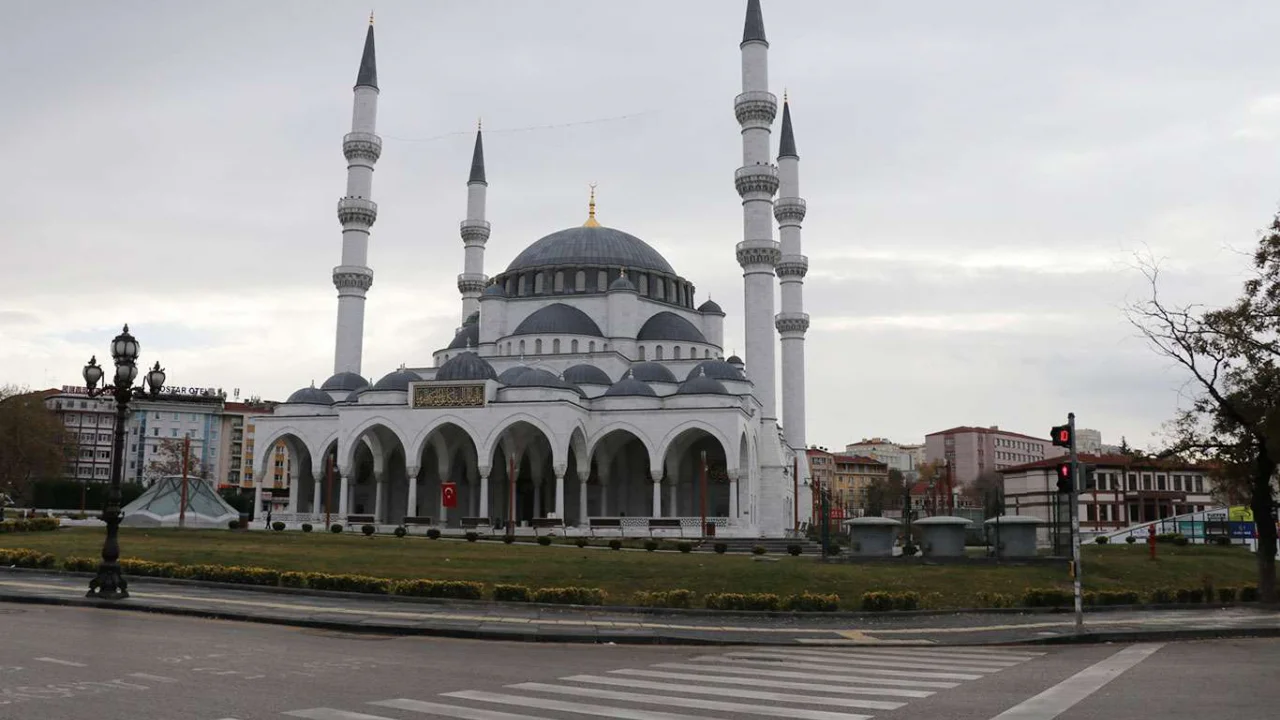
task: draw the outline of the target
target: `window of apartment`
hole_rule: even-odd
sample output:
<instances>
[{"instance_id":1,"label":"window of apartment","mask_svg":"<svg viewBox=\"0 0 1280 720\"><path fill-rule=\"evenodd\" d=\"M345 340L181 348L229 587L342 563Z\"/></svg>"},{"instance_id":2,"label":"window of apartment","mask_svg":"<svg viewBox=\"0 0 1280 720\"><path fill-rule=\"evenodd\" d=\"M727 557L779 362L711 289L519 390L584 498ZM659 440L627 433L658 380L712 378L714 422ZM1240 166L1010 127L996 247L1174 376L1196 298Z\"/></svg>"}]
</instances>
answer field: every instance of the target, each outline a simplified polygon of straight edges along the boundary
<instances>
[{"instance_id":1,"label":"window of apartment","mask_svg":"<svg viewBox=\"0 0 1280 720\"><path fill-rule=\"evenodd\" d=\"M1129 473L1127 477L1128 487L1128 491L1133 491L1137 490L1137 477L1136 473Z\"/></svg>"},{"instance_id":2,"label":"window of apartment","mask_svg":"<svg viewBox=\"0 0 1280 720\"><path fill-rule=\"evenodd\" d=\"M1183 489L1183 479L1181 475L1176 475L1176 474L1172 476L1172 488L1174 491L1181 492Z\"/></svg>"},{"instance_id":3,"label":"window of apartment","mask_svg":"<svg viewBox=\"0 0 1280 720\"><path fill-rule=\"evenodd\" d=\"M80 408L82 409L86 409L87 407L87 401L80 401Z\"/></svg>"},{"instance_id":4,"label":"window of apartment","mask_svg":"<svg viewBox=\"0 0 1280 720\"><path fill-rule=\"evenodd\" d=\"M1203 476L1198 475L1194 477L1195 493L1204 493Z\"/></svg>"},{"instance_id":5,"label":"window of apartment","mask_svg":"<svg viewBox=\"0 0 1280 720\"><path fill-rule=\"evenodd\" d=\"M158 411L154 413L154 419L160 419L160 414Z\"/></svg>"},{"instance_id":6,"label":"window of apartment","mask_svg":"<svg viewBox=\"0 0 1280 720\"><path fill-rule=\"evenodd\" d=\"M74 413L67 413L64 418L66 425L75 425L76 416Z\"/></svg>"},{"instance_id":7,"label":"window of apartment","mask_svg":"<svg viewBox=\"0 0 1280 720\"><path fill-rule=\"evenodd\" d=\"M95 475L99 477L107 477L109 474L109 468L100 467L95 469Z\"/></svg>"},{"instance_id":8,"label":"window of apartment","mask_svg":"<svg viewBox=\"0 0 1280 720\"><path fill-rule=\"evenodd\" d=\"M129 465L130 470L131 470L135 469L136 465L136 461L130 460Z\"/></svg>"},{"instance_id":9,"label":"window of apartment","mask_svg":"<svg viewBox=\"0 0 1280 720\"><path fill-rule=\"evenodd\" d=\"M171 429L171 437L177 438L178 434L178 430L176 428L172 428L174 429Z\"/></svg>"},{"instance_id":10,"label":"window of apartment","mask_svg":"<svg viewBox=\"0 0 1280 720\"><path fill-rule=\"evenodd\" d=\"M158 437L159 433L159 428L153 428L153 437Z\"/></svg>"},{"instance_id":11,"label":"window of apartment","mask_svg":"<svg viewBox=\"0 0 1280 720\"><path fill-rule=\"evenodd\" d=\"M81 449L79 454L80 458L91 458L93 454L91 450L85 449Z\"/></svg>"},{"instance_id":12,"label":"window of apartment","mask_svg":"<svg viewBox=\"0 0 1280 720\"><path fill-rule=\"evenodd\" d=\"M1157 489L1162 491L1167 489L1166 484L1166 476L1163 474L1156 475Z\"/></svg>"},{"instance_id":13,"label":"window of apartment","mask_svg":"<svg viewBox=\"0 0 1280 720\"><path fill-rule=\"evenodd\" d=\"M98 442L108 442L112 439L109 434L98 434Z\"/></svg>"},{"instance_id":14,"label":"window of apartment","mask_svg":"<svg viewBox=\"0 0 1280 720\"><path fill-rule=\"evenodd\" d=\"M113 426L115 420L110 416L105 416L100 419L100 424L109 427Z\"/></svg>"},{"instance_id":15,"label":"window of apartment","mask_svg":"<svg viewBox=\"0 0 1280 720\"><path fill-rule=\"evenodd\" d=\"M1086 507L1086 521L1091 522L1097 522L1097 508L1092 504L1088 504Z\"/></svg>"},{"instance_id":16,"label":"window of apartment","mask_svg":"<svg viewBox=\"0 0 1280 720\"><path fill-rule=\"evenodd\" d=\"M109 455L110 455L109 451L103 450L99 450L96 454L98 459L109 459Z\"/></svg>"},{"instance_id":17,"label":"window of apartment","mask_svg":"<svg viewBox=\"0 0 1280 720\"><path fill-rule=\"evenodd\" d=\"M1151 474L1145 473L1142 476L1142 490L1152 490L1152 478Z\"/></svg>"}]
</instances>

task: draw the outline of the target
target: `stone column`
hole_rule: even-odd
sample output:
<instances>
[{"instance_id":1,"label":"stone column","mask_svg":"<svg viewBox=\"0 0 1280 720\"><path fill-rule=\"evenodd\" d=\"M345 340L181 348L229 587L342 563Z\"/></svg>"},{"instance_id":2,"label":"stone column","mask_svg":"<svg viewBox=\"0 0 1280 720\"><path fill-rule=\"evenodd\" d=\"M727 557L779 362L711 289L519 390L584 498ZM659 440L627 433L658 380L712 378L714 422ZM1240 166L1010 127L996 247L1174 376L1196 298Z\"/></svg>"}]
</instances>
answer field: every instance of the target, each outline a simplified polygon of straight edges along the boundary
<instances>
[{"instance_id":1,"label":"stone column","mask_svg":"<svg viewBox=\"0 0 1280 720\"><path fill-rule=\"evenodd\" d=\"M678 495L677 478L672 478L672 482L668 483L668 506L669 516L674 517L679 517L678 506Z\"/></svg>"},{"instance_id":2,"label":"stone column","mask_svg":"<svg viewBox=\"0 0 1280 720\"><path fill-rule=\"evenodd\" d=\"M311 513L315 514L320 512L322 484L320 480L313 479L313 495L312 500Z\"/></svg>"},{"instance_id":3,"label":"stone column","mask_svg":"<svg viewBox=\"0 0 1280 720\"><path fill-rule=\"evenodd\" d=\"M560 466L554 467L555 477L555 486L554 509L556 516L563 521L565 518L564 477L566 468Z\"/></svg>"},{"instance_id":4,"label":"stone column","mask_svg":"<svg viewBox=\"0 0 1280 720\"><path fill-rule=\"evenodd\" d=\"M339 503L338 514L341 516L337 522L344 522L349 509L349 477L350 471L340 473L339 480Z\"/></svg>"},{"instance_id":5,"label":"stone column","mask_svg":"<svg viewBox=\"0 0 1280 720\"><path fill-rule=\"evenodd\" d=\"M254 508L253 512L255 518L262 513L262 486L260 480L255 480L254 487Z\"/></svg>"},{"instance_id":6,"label":"stone column","mask_svg":"<svg viewBox=\"0 0 1280 720\"><path fill-rule=\"evenodd\" d=\"M408 493L406 515L413 516L418 516L418 498L419 468L411 466L406 466L406 472L408 484Z\"/></svg>"},{"instance_id":7,"label":"stone column","mask_svg":"<svg viewBox=\"0 0 1280 720\"><path fill-rule=\"evenodd\" d=\"M296 475L291 475L288 480L290 492L288 506L288 513L298 513L298 496L300 492L299 481Z\"/></svg>"},{"instance_id":8,"label":"stone column","mask_svg":"<svg viewBox=\"0 0 1280 720\"><path fill-rule=\"evenodd\" d=\"M478 467L479 479L478 508L477 517L489 517L489 479L491 468L484 466Z\"/></svg>"},{"instance_id":9,"label":"stone column","mask_svg":"<svg viewBox=\"0 0 1280 720\"><path fill-rule=\"evenodd\" d=\"M385 488L385 472L374 472L375 483L375 496L374 519L374 524L383 523Z\"/></svg>"},{"instance_id":10,"label":"stone column","mask_svg":"<svg viewBox=\"0 0 1280 720\"><path fill-rule=\"evenodd\" d=\"M588 481L580 477L578 506L579 510L578 526L587 528L589 515L588 498Z\"/></svg>"},{"instance_id":11,"label":"stone column","mask_svg":"<svg viewBox=\"0 0 1280 720\"><path fill-rule=\"evenodd\" d=\"M740 471L731 471L729 474L729 518L737 518L739 515L738 486L738 482Z\"/></svg>"},{"instance_id":12,"label":"stone column","mask_svg":"<svg viewBox=\"0 0 1280 720\"><path fill-rule=\"evenodd\" d=\"M662 477L660 473L653 477L652 498L652 517L658 518L662 517L661 490Z\"/></svg>"}]
</instances>

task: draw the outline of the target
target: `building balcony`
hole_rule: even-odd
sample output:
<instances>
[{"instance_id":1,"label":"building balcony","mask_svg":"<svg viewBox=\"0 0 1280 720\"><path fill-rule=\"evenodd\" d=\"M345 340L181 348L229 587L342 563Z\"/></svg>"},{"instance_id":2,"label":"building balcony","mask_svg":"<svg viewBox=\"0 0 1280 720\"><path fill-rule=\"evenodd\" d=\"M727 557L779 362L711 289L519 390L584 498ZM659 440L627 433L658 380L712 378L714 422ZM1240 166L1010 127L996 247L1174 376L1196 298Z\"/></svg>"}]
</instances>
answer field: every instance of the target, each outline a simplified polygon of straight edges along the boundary
<instances>
[{"instance_id":1,"label":"building balcony","mask_svg":"<svg viewBox=\"0 0 1280 720\"><path fill-rule=\"evenodd\" d=\"M735 97L734 106L735 117L742 126L769 127L776 116L777 110L777 99L775 94L765 91L746 91Z\"/></svg>"}]
</instances>

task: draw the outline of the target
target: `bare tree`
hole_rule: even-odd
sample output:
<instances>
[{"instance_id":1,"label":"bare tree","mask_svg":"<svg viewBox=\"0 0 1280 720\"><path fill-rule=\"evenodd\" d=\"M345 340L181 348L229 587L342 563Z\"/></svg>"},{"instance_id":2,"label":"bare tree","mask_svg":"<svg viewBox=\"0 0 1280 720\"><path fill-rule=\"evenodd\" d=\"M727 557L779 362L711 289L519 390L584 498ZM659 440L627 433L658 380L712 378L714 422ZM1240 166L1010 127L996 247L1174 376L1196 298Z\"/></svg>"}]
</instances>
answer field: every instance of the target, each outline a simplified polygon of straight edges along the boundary
<instances>
[{"instance_id":1,"label":"bare tree","mask_svg":"<svg viewBox=\"0 0 1280 720\"><path fill-rule=\"evenodd\" d=\"M145 473L149 483L154 483L157 479L167 476L182 476L184 469L184 439L170 438L165 438L160 440L153 458L147 465ZM188 452L186 459L186 473L189 478L206 478L207 470L193 452Z\"/></svg>"},{"instance_id":2,"label":"bare tree","mask_svg":"<svg viewBox=\"0 0 1280 720\"><path fill-rule=\"evenodd\" d=\"M27 499L27 492L33 480L61 475L66 463L64 426L55 413L48 409L41 394L11 385L0 386L0 493L17 499Z\"/></svg>"},{"instance_id":3,"label":"bare tree","mask_svg":"<svg viewBox=\"0 0 1280 720\"><path fill-rule=\"evenodd\" d=\"M1257 528L1258 593L1263 602L1276 602L1276 525L1272 515L1276 506L1273 484L1280 458L1280 338L1280 216L1261 239L1253 257L1254 276L1246 281L1241 295L1233 304L1220 308L1170 303L1161 295L1159 264L1150 258L1139 261L1141 269L1150 284L1150 297L1127 307L1127 317L1154 350L1187 373L1189 403L1168 425L1170 448L1160 455L1175 454L1216 465L1218 482L1249 502Z\"/></svg>"}]
</instances>

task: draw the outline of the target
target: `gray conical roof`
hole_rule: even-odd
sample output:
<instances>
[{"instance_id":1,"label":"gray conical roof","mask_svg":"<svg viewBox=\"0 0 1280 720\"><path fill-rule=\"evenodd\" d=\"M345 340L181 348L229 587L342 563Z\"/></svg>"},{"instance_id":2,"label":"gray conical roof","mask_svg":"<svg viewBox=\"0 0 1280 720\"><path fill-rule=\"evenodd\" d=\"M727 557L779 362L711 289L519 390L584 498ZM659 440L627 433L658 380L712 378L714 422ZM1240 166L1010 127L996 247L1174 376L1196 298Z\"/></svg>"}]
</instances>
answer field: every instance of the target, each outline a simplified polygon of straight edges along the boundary
<instances>
[{"instance_id":1,"label":"gray conical roof","mask_svg":"<svg viewBox=\"0 0 1280 720\"><path fill-rule=\"evenodd\" d=\"M183 482L181 476L167 476L161 478L140 496L121 510L123 526L177 526L182 508ZM197 478L187 478L184 524L191 527L226 527L229 520L239 519L239 513L214 492L211 482Z\"/></svg>"},{"instance_id":2,"label":"gray conical roof","mask_svg":"<svg viewBox=\"0 0 1280 720\"><path fill-rule=\"evenodd\" d=\"M743 36L742 43L746 43L750 41L758 41L763 42L767 45L761 8L760 0L749 0L748 3Z\"/></svg>"},{"instance_id":3,"label":"gray conical roof","mask_svg":"<svg viewBox=\"0 0 1280 720\"><path fill-rule=\"evenodd\" d=\"M482 137L482 133L478 128L476 136L469 179L467 183L483 183L487 184L485 175Z\"/></svg>"},{"instance_id":4,"label":"gray conical roof","mask_svg":"<svg viewBox=\"0 0 1280 720\"><path fill-rule=\"evenodd\" d=\"M356 86L367 86L378 89L377 78L375 50L374 30L372 22L368 28L357 78Z\"/></svg>"},{"instance_id":5,"label":"gray conical roof","mask_svg":"<svg viewBox=\"0 0 1280 720\"><path fill-rule=\"evenodd\" d=\"M784 100L783 113L778 159L789 157L798 159L794 138L791 116L789 108L789 102Z\"/></svg>"}]
</instances>

